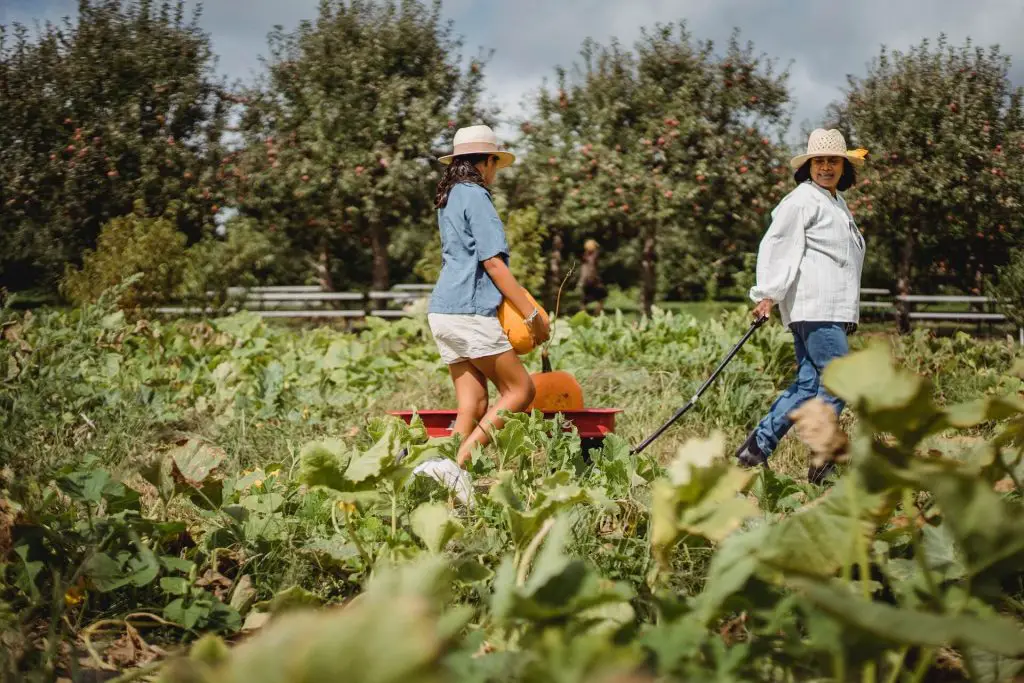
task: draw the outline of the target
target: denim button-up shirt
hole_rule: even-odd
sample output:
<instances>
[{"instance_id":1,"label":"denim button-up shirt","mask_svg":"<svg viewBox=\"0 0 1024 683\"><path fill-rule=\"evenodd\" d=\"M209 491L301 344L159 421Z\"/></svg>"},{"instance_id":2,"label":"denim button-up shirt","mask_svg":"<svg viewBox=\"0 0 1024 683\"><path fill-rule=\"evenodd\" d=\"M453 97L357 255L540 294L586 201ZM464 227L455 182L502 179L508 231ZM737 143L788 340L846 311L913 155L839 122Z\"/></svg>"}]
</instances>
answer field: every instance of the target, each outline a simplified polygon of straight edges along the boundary
<instances>
[{"instance_id":1,"label":"denim button-up shirt","mask_svg":"<svg viewBox=\"0 0 1024 683\"><path fill-rule=\"evenodd\" d=\"M446 206L437 211L442 251L442 267L430 299L429 313L470 314L495 317L503 296L483 267L483 261L499 255L507 265L509 261L509 251L503 225L492 202L490 193L482 186L470 183L461 183L451 188Z\"/></svg>"}]
</instances>

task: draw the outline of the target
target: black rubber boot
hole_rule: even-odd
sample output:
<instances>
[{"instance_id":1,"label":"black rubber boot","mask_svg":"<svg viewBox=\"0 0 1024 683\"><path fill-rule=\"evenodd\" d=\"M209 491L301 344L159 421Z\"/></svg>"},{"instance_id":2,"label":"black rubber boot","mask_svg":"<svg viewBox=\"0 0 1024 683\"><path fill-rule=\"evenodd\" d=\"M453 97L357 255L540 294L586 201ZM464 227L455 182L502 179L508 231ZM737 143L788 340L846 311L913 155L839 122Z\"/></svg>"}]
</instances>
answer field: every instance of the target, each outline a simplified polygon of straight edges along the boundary
<instances>
[{"instance_id":1,"label":"black rubber boot","mask_svg":"<svg viewBox=\"0 0 1024 683\"><path fill-rule=\"evenodd\" d=\"M822 487L826 482L827 478L836 471L836 467L834 463L830 461L819 467L810 464L808 471L808 482Z\"/></svg>"},{"instance_id":2,"label":"black rubber boot","mask_svg":"<svg viewBox=\"0 0 1024 683\"><path fill-rule=\"evenodd\" d=\"M736 452L735 456L740 466L747 468L761 466L768 467L767 456L761 451L756 442L755 433L752 432Z\"/></svg>"}]
</instances>

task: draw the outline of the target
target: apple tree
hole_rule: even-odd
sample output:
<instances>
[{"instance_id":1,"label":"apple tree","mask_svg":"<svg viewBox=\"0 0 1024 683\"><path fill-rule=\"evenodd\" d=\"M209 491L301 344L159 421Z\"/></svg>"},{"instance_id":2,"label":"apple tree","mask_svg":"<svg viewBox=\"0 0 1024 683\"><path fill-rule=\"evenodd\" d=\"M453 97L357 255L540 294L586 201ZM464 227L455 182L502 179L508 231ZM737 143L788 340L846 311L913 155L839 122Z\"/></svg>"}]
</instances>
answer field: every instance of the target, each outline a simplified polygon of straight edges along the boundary
<instances>
[{"instance_id":1,"label":"apple tree","mask_svg":"<svg viewBox=\"0 0 1024 683\"><path fill-rule=\"evenodd\" d=\"M0 27L0 208L0 282L14 289L36 286L55 287L66 262L79 263L85 250L94 247L101 227L113 218L130 214L139 200L150 216L167 218L191 241L196 241L212 227L214 215L223 203L227 159L221 141L231 97L216 79L209 38L198 26L199 10L187 17L184 0L80 0L77 19L46 25L34 39L25 26Z\"/></svg>"},{"instance_id":2,"label":"apple tree","mask_svg":"<svg viewBox=\"0 0 1024 683\"><path fill-rule=\"evenodd\" d=\"M372 282L373 288L386 289L395 272L410 273L426 241L437 237L433 200L440 167L435 160L450 143L457 127L494 120L478 106L483 77L481 57L461 67L460 41L441 17L440 2L429 4L415 0L325 0L314 21L303 21L292 33L279 29L271 33L266 75L246 97L247 107L241 126L246 145L238 187L239 211L286 236L292 252L303 256L329 289L347 283Z\"/></svg>"},{"instance_id":3,"label":"apple tree","mask_svg":"<svg viewBox=\"0 0 1024 683\"><path fill-rule=\"evenodd\" d=\"M558 70L556 90L543 89L536 98L534 116L521 124L521 144L530 154L515 182L514 202L537 202L551 232L552 263L558 262L563 249L575 253L586 238L594 237L603 245L602 274L609 283L641 282L641 306L648 312L657 296L712 297L736 283L734 276L746 267L745 255L756 251L767 213L788 188L780 141L787 124L786 73L776 74L773 64L733 37L723 55L716 55L711 42L696 43L683 23L647 29L631 51L613 43L605 47L588 40L581 51L582 61L572 71Z\"/></svg>"},{"instance_id":4,"label":"apple tree","mask_svg":"<svg viewBox=\"0 0 1024 683\"><path fill-rule=\"evenodd\" d=\"M850 78L845 98L831 107L832 118L858 144L871 152L855 192L850 194L851 206L868 240L869 276L902 292L932 293L947 289L979 294L990 275L1007 262L1012 247L1024 242L1024 91L1009 82L1010 60L995 47L986 50L968 43L955 48L942 37L933 45L926 39L906 53L883 49L863 78Z\"/></svg>"}]
</instances>

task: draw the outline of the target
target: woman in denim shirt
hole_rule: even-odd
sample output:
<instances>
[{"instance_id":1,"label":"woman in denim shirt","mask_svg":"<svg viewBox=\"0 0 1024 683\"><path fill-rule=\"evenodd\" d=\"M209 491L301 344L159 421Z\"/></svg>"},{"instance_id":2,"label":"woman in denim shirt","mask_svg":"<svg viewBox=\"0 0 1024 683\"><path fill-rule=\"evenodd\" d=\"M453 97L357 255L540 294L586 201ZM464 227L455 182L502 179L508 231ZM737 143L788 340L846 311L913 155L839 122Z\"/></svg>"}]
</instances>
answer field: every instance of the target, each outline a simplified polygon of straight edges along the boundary
<instances>
[{"instance_id":1,"label":"woman in denim shirt","mask_svg":"<svg viewBox=\"0 0 1024 683\"><path fill-rule=\"evenodd\" d=\"M453 153L439 159L447 167L437 189L436 200L442 251L442 267L430 300L427 320L443 361L448 365L455 389L458 411L453 431L464 436L457 455L458 466L463 466L475 444L486 445L490 432L504 425L497 411L521 412L534 400L534 384L497 320L497 310L504 297L521 313L536 343L543 343L549 336L547 323L532 304L508 268L509 250L503 227L487 187L493 183L497 170L513 163L514 155L498 149L496 136L488 126L473 126L456 131ZM493 382L500 392L500 399L489 409L487 381Z\"/></svg>"},{"instance_id":2,"label":"woman in denim shirt","mask_svg":"<svg viewBox=\"0 0 1024 683\"><path fill-rule=\"evenodd\" d=\"M854 167L863 164L863 156L846 150L846 143L840 131L817 129L810 134L806 153L790 160L797 187L783 198L772 214L772 222L760 244L757 263L757 282L750 290L754 318L767 317L777 304L783 324L790 328L794 338L797 374L792 385L783 391L735 455L743 467L764 464L793 424L789 414L809 399L820 396L839 416L845 404L826 390L820 379L830 361L849 353L847 334L856 328L859 318L860 282L866 244L841 194L856 182ZM822 468L809 468L808 480L820 484L833 468L830 464Z\"/></svg>"}]
</instances>

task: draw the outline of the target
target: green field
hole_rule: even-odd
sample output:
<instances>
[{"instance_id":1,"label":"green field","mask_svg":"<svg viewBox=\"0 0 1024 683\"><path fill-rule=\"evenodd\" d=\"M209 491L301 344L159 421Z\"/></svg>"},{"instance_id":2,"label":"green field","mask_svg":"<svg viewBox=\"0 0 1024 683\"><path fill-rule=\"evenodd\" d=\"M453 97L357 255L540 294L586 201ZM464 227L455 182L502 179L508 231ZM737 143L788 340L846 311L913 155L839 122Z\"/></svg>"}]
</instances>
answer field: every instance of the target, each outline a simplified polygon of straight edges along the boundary
<instances>
[{"instance_id":1,"label":"green field","mask_svg":"<svg viewBox=\"0 0 1024 683\"><path fill-rule=\"evenodd\" d=\"M1024 521L1019 485L1024 472L1024 369L1020 349L1007 341L916 333L898 338L876 330L853 337L855 353L830 370L829 384L851 404L841 423L852 442L839 478L820 488L805 481L810 449L790 434L766 471L740 471L727 458L790 378L794 363L789 335L776 321L758 331L693 411L637 458L628 451L686 401L748 326L746 306L729 313L710 303L657 313L651 320L617 314L559 319L550 349L554 365L578 377L589 407L621 407L616 433L599 449L584 454L577 436L538 416L517 415L472 462L475 505L470 511L433 480L410 475L413 464L453 455L454 447L386 415L387 410L453 407L455 398L422 319L374 323L359 333L266 324L250 314L204 322L133 320L104 307L4 314L0 356L0 456L3 460L0 544L5 554L0 614L4 674L11 680L87 679L83 675L187 681L363 680L367 681L1010 680L1024 663ZM538 372L536 352L524 360Z\"/></svg>"}]
</instances>

